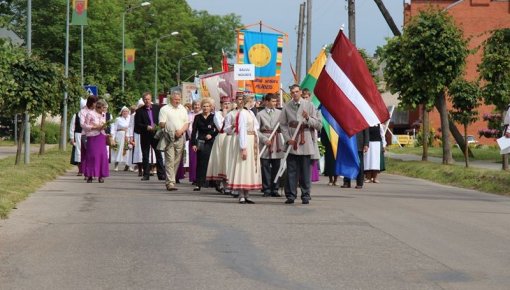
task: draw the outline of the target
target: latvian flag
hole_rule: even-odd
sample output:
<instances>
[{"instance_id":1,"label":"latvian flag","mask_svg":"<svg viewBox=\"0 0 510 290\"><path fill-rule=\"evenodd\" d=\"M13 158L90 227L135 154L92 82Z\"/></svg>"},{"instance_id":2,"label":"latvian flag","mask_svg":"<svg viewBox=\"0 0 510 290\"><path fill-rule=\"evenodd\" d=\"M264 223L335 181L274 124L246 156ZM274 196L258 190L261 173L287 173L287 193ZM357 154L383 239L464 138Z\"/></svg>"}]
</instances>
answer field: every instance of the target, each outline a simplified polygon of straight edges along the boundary
<instances>
[{"instance_id":1,"label":"latvian flag","mask_svg":"<svg viewBox=\"0 0 510 290\"><path fill-rule=\"evenodd\" d=\"M332 47L326 64L319 77L314 90L315 94L322 104L339 124L348 136L352 136L368 127L383 123L390 118L389 113L376 86L365 62L354 45L349 41L342 31L340 31Z\"/></svg>"}]
</instances>

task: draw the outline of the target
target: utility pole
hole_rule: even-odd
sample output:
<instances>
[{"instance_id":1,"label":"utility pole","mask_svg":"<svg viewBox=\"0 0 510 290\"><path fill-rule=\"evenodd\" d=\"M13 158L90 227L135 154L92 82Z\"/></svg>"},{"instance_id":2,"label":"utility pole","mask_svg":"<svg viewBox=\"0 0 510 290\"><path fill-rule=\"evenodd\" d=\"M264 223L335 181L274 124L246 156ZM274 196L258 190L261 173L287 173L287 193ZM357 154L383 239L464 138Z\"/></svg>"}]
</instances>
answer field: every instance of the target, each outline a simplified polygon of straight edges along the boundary
<instances>
[{"instance_id":1,"label":"utility pole","mask_svg":"<svg viewBox=\"0 0 510 290\"><path fill-rule=\"evenodd\" d=\"M307 6L306 19L307 17L306 25L307 29L306 30L306 72L307 74L311 66L311 41L312 21L312 0L307 0Z\"/></svg>"},{"instance_id":2,"label":"utility pole","mask_svg":"<svg viewBox=\"0 0 510 290\"><path fill-rule=\"evenodd\" d=\"M304 24L305 2L304 2L300 4L299 20L298 23L297 42L296 63L296 74L297 82L300 82L301 78L302 65L303 37Z\"/></svg>"},{"instance_id":3,"label":"utility pole","mask_svg":"<svg viewBox=\"0 0 510 290\"><path fill-rule=\"evenodd\" d=\"M352 45L356 46L355 23L355 0L348 0L348 16L349 36L349 40L354 44Z\"/></svg>"},{"instance_id":4,"label":"utility pole","mask_svg":"<svg viewBox=\"0 0 510 290\"><path fill-rule=\"evenodd\" d=\"M386 8L382 0L374 0L390 28L395 36L400 36L401 34L400 30L399 30L389 12Z\"/></svg>"},{"instance_id":5,"label":"utility pole","mask_svg":"<svg viewBox=\"0 0 510 290\"><path fill-rule=\"evenodd\" d=\"M24 122L25 129L24 134L25 147L24 150L24 164L30 164L30 128L29 115L28 111L25 111ZM28 56L31 56L32 50L32 12L31 14L32 6L32 1L28 0L27 3L27 43L26 41L27 48L27 52Z\"/></svg>"}]
</instances>

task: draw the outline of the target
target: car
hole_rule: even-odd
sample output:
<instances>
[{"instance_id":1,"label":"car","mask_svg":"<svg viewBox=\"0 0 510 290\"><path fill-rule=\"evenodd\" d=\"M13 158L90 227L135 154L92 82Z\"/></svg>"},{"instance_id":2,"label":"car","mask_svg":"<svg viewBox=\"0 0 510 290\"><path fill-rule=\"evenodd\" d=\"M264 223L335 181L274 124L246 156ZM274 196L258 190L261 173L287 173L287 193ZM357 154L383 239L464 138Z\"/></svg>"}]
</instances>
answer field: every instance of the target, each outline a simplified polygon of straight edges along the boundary
<instances>
[{"instance_id":1,"label":"car","mask_svg":"<svg viewBox=\"0 0 510 290\"><path fill-rule=\"evenodd\" d=\"M479 141L475 139L476 138L472 135L467 135L467 142L468 146L473 147L475 147L479 145ZM464 139L464 136L461 137ZM458 144L455 145L458 147Z\"/></svg>"}]
</instances>

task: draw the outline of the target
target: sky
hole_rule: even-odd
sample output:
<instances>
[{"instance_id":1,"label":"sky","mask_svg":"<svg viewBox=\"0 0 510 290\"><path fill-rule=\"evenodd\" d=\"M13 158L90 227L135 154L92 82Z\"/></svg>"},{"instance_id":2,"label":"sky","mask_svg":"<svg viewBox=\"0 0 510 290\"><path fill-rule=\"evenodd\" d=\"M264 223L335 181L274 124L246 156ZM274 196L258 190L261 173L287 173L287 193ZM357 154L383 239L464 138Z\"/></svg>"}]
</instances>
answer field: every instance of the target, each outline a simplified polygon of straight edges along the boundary
<instances>
[{"instance_id":1,"label":"sky","mask_svg":"<svg viewBox=\"0 0 510 290\"><path fill-rule=\"evenodd\" d=\"M260 22L288 34L288 44L284 46L281 81L284 87L293 83L293 79L289 64L290 61L295 70L295 65L297 45L297 30L300 4L307 0L186 0L190 7L196 10L205 10L214 15L223 15L231 13L239 15L243 24L248 25ZM344 32L348 36L347 0L312 0L312 30L311 59L312 63L322 46L333 42L341 26L345 26ZM394 36L373 0L356 0L356 37L357 47L366 49L369 54L373 55L377 47L386 44L385 38ZM403 0L382 0L400 31L403 24ZM301 76L305 77L306 41L306 35L303 52L303 60ZM263 31L272 32L264 28Z\"/></svg>"}]
</instances>

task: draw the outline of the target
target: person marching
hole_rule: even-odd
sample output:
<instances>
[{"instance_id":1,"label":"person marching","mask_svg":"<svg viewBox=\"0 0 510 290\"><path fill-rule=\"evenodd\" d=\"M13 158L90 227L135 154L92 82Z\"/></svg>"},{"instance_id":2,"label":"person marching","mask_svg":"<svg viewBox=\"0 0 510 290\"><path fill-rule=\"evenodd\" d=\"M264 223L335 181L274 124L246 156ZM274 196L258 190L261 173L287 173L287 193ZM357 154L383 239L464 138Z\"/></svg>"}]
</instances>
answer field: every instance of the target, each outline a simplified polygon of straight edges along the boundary
<instances>
[{"instance_id":1,"label":"person marching","mask_svg":"<svg viewBox=\"0 0 510 290\"><path fill-rule=\"evenodd\" d=\"M237 116L239 112L243 107L243 102L244 94L241 92L236 93L235 106L227 115L224 122L224 130L227 134L224 141L223 159L225 160L225 167L227 188L225 190L226 194L230 193L236 199L239 195L238 191L232 190L229 184L233 169L232 169L235 159L231 158L237 145L237 138L235 138L235 130L237 122Z\"/></svg>"},{"instance_id":2,"label":"person marching","mask_svg":"<svg viewBox=\"0 0 510 290\"><path fill-rule=\"evenodd\" d=\"M244 204L255 204L249 197L249 190L260 190L262 186L261 183L261 171L260 160L258 156L258 141L257 133L260 128L254 113L249 108L254 96L248 95L243 96L243 106L239 111L237 118L237 123L235 129L236 146L232 148L233 152L233 165L229 186L234 190L239 190L239 203Z\"/></svg>"},{"instance_id":3,"label":"person marching","mask_svg":"<svg viewBox=\"0 0 510 290\"><path fill-rule=\"evenodd\" d=\"M321 115L313 105L312 103L301 98L302 93L299 85L295 84L290 87L292 99L285 104L279 119L281 130L286 143L292 147L286 161L287 167L287 179L285 186L286 204L293 204L297 196L297 190L298 182L301 189L301 199L303 204L309 204L311 187L311 177L310 166L311 158L316 152L316 144L317 140L315 130L319 130L322 128ZM296 139L291 139L297 129ZM301 126L298 126L301 122Z\"/></svg>"},{"instance_id":4,"label":"person marching","mask_svg":"<svg viewBox=\"0 0 510 290\"><path fill-rule=\"evenodd\" d=\"M70 142L73 146L71 154L71 159L70 163L78 166L78 171L77 176L82 176L83 174L81 166L81 162L82 158L81 153L81 144L82 128L80 124L80 115L79 117L80 111L79 113L74 114L70 122L70 127L69 134ZM80 110L86 106L86 99L80 99Z\"/></svg>"},{"instance_id":5,"label":"person marching","mask_svg":"<svg viewBox=\"0 0 510 290\"><path fill-rule=\"evenodd\" d=\"M280 128L276 128L281 112L275 108L277 103L277 96L274 94L267 94L264 99L265 101L265 109L260 111L259 112L256 117L260 127L259 132L259 148L262 149L265 145L266 147L261 157L262 190L264 197L272 196L275 197L279 197L278 186L274 181L280 166L280 161L284 155L283 148L284 146ZM273 137L270 136L274 132Z\"/></svg>"},{"instance_id":6,"label":"person marching","mask_svg":"<svg viewBox=\"0 0 510 290\"><path fill-rule=\"evenodd\" d=\"M223 153L224 147L224 143L226 136L224 129L224 122L230 108L230 96L222 96L220 102L221 110L215 112L214 117L214 123L218 132L218 134L215 139L211 152L210 158L207 169L206 180L211 181L216 183L215 187L218 192L224 192L226 185L225 181L226 177L225 166L226 159Z\"/></svg>"},{"instance_id":7,"label":"person marching","mask_svg":"<svg viewBox=\"0 0 510 290\"><path fill-rule=\"evenodd\" d=\"M80 127L83 129L84 128L85 120L86 115L95 111L95 107L98 100L98 99L95 95L90 95L87 99L85 107L83 107L80 111L78 115L80 124ZM82 129L81 139L81 172L84 173L86 179L85 171L87 159L87 135L85 135Z\"/></svg>"},{"instance_id":8,"label":"person marching","mask_svg":"<svg viewBox=\"0 0 510 290\"><path fill-rule=\"evenodd\" d=\"M106 112L108 104L103 100L98 100L95 106L95 110L90 111L85 117L84 123L82 127L87 138L87 146L86 165L84 168L84 174L87 178L87 183L91 183L94 177L98 177L99 184L104 182L104 177L109 177L109 170L108 155L106 143L106 138L108 138L106 131L107 125Z\"/></svg>"},{"instance_id":9,"label":"person marching","mask_svg":"<svg viewBox=\"0 0 510 290\"><path fill-rule=\"evenodd\" d=\"M116 147L112 151L112 162L114 162L114 171L118 171L118 167L120 162L125 163L125 171L129 170L128 159L128 151L124 149L127 147L128 139L128 131L130 123L130 110L125 105L121 110L118 117L117 117L113 126L112 135L115 141Z\"/></svg>"}]
</instances>

